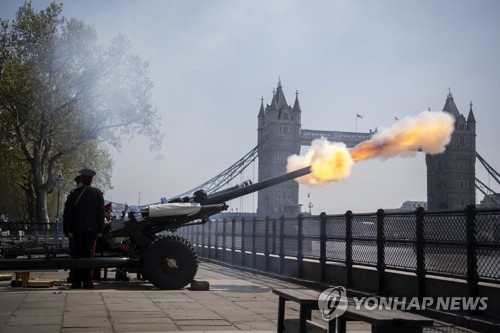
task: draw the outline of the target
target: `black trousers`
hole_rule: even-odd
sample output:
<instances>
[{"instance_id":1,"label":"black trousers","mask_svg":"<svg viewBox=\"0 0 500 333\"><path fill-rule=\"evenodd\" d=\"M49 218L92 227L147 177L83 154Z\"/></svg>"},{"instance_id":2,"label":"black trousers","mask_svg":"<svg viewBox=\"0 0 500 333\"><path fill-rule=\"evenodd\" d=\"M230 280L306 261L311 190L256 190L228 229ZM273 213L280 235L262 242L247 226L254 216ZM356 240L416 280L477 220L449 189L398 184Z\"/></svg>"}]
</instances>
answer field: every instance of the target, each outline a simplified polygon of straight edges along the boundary
<instances>
[{"instance_id":1,"label":"black trousers","mask_svg":"<svg viewBox=\"0 0 500 333\"><path fill-rule=\"evenodd\" d=\"M75 259L82 258L93 258L95 253L95 249L97 236L97 232L87 231L85 232L74 232L73 239L73 254ZM90 283L92 278L93 268L89 269L74 269L73 272L74 278L74 282Z\"/></svg>"}]
</instances>

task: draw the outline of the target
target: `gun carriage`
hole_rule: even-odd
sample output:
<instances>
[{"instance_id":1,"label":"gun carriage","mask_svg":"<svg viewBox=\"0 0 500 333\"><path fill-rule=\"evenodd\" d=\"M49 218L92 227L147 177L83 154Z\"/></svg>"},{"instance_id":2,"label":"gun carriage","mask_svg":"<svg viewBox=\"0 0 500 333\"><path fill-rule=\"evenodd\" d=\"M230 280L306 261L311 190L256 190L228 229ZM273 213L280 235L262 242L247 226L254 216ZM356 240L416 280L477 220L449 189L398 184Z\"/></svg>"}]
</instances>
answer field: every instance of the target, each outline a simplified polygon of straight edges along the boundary
<instances>
[{"instance_id":1,"label":"gun carriage","mask_svg":"<svg viewBox=\"0 0 500 333\"><path fill-rule=\"evenodd\" d=\"M150 205L138 211L131 211L122 218L107 223L102 237L106 242L111 243L116 239L121 239L126 248L123 253L115 252L99 257L84 259L74 259L67 257L56 256L56 252L47 250L42 258L14 258L4 255L0 262L0 271L15 271L50 270L84 268L100 268L119 267L131 273L137 273L160 289L180 289L190 283L195 277L198 267L198 255L193 245L185 239L175 234L176 229L190 225L205 223L209 221L210 216L220 213L228 208L226 202L257 191L306 175L310 173L310 166L277 177L253 184L247 183L210 194L203 190L199 190L189 197L171 199L166 203Z\"/></svg>"}]
</instances>

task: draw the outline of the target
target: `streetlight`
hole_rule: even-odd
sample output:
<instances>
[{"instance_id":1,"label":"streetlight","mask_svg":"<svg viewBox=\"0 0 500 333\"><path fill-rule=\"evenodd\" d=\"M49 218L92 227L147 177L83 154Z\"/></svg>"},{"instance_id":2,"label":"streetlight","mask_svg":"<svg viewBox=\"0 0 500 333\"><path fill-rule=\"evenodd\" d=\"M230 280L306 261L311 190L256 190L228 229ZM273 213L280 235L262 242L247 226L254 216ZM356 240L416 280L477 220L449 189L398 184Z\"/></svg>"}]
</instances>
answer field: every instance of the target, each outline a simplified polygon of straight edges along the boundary
<instances>
[{"instance_id":1,"label":"streetlight","mask_svg":"<svg viewBox=\"0 0 500 333\"><path fill-rule=\"evenodd\" d=\"M62 174L59 174L57 177L57 181L56 181L58 189L57 196L57 201L56 220L56 237L58 240L59 236L59 222L60 202L60 194L62 185L64 178L63 180Z\"/></svg>"}]
</instances>

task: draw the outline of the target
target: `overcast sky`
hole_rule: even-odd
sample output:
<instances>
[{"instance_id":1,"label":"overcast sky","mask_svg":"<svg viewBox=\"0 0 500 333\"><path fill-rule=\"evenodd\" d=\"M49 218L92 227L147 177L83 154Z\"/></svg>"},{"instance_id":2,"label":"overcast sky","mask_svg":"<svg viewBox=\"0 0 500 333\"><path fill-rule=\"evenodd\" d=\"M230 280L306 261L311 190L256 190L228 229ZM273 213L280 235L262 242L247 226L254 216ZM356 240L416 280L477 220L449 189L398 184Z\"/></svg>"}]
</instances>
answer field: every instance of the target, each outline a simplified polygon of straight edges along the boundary
<instances>
[{"instance_id":1,"label":"overcast sky","mask_svg":"<svg viewBox=\"0 0 500 333\"><path fill-rule=\"evenodd\" d=\"M425 109L442 110L449 90L453 93L458 110L467 116L471 101L477 123L477 151L498 171L500 167L499 145L500 140L498 95L500 91L500 1L447 0L433 1L331 1L244 1L92 0L78 1L64 1L63 16L76 18L94 26L103 44L120 32L124 33L134 46L134 52L150 63L151 77L154 83L153 102L163 120L163 160L155 160L146 139L137 137L120 152L113 151L115 166L112 182L115 189L105 192L106 199L117 202L146 204L181 193L218 174L254 147L257 142L257 118L261 96L268 105L280 77L288 104L293 104L297 89L302 110L302 129L367 132L371 129L388 127L398 118L414 115ZM308 212L308 192L313 206L312 213L374 212L379 208L398 208L406 200L426 201L426 171L424 154L411 158L365 161L356 163L348 180L319 187L301 186L300 201ZM23 2L18 0L1 0L0 18L11 18ZM232 201L230 209L241 211L256 210L256 196L250 195L243 200ZM476 162L476 176L498 192L498 186L490 181L481 164ZM249 168L237 181L257 177L257 165ZM33 1L36 9L45 8L50 1ZM477 202L484 197L478 191Z\"/></svg>"}]
</instances>

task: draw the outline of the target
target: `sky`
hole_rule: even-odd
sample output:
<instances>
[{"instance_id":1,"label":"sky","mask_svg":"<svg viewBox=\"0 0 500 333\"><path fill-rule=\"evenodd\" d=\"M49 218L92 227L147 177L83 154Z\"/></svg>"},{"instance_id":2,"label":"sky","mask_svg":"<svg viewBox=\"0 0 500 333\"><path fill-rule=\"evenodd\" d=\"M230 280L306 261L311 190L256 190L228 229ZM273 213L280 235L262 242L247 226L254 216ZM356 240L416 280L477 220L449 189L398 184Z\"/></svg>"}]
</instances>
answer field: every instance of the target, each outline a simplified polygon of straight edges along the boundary
<instances>
[{"instance_id":1,"label":"sky","mask_svg":"<svg viewBox=\"0 0 500 333\"><path fill-rule=\"evenodd\" d=\"M143 205L182 193L213 177L241 158L257 144L257 117L262 97L265 104L271 104L272 94L280 79L288 104L293 105L296 90L302 107L302 129L367 132L391 126L397 118L415 115L426 109L442 110L450 90L460 112L467 116L471 101L477 124L477 152L496 170L500 170L499 127L500 114L496 96L500 91L500 19L500 1L431 0L417 1L382 0L378 1L350 0L299 1L295 0L243 0L239 1L149 0L67 0L63 2L63 16L77 18L94 27L103 46L121 32L132 42L133 52L150 63L150 76L154 84L152 100L162 121L161 129L165 135L162 151L164 158L158 161L148 149L149 140L136 136L119 151L111 150L115 162L112 181L113 189L105 192L105 198L110 201ZM301 185L299 200L305 212L334 214L343 213L349 210L358 213L373 212L380 208L398 208L407 200L426 201L426 167L423 153L412 157L370 160L356 163L348 180L315 187ZM257 198L254 194L230 203L230 211L256 211ZM17 0L0 0L0 18L11 19L23 1ZM481 164L476 162L476 176L498 193L499 187L488 176ZM234 183L257 178L257 164L250 166ZM34 0L35 9L44 9L50 1ZM477 202L484 197L478 191Z\"/></svg>"}]
</instances>

